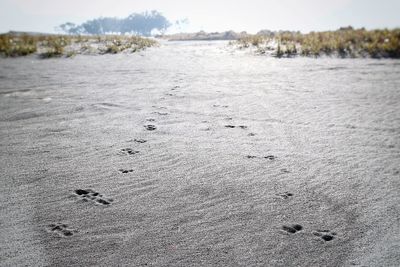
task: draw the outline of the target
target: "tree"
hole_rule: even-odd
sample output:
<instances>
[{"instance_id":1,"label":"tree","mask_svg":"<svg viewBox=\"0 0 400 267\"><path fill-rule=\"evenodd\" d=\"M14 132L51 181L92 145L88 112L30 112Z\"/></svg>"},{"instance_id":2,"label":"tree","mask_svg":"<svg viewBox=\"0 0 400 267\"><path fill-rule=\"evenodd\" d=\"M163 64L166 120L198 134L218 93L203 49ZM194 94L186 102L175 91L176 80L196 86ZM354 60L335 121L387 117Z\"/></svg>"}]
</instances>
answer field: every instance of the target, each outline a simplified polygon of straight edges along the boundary
<instances>
[{"instance_id":1,"label":"tree","mask_svg":"<svg viewBox=\"0 0 400 267\"><path fill-rule=\"evenodd\" d=\"M150 36L152 31L156 30L160 32L164 32L172 25L162 14L155 10L154 11L141 13L134 13L123 19L106 17L102 17L87 21L80 25L76 25L72 23L68 22L59 26L60 29L66 33L71 34L98 34L117 33L126 34L126 33L143 35L146 36Z\"/></svg>"}]
</instances>

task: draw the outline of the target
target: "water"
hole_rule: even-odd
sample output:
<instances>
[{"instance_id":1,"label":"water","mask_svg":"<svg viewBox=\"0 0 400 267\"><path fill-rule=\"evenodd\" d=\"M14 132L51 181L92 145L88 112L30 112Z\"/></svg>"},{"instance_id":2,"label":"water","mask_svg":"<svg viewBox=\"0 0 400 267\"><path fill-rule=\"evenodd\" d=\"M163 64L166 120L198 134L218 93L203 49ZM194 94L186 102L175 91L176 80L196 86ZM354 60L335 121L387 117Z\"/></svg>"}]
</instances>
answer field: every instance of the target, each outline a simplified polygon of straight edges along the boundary
<instances>
[{"instance_id":1,"label":"water","mask_svg":"<svg viewBox=\"0 0 400 267\"><path fill-rule=\"evenodd\" d=\"M78 56L74 58L41 60L31 57L0 60L0 76L1 216L1 254L3 265L78 265L231 266L326 266L338 265L393 266L400 262L398 254L399 239L400 105L400 60L312 58L275 59L236 50L225 42L171 42L133 55ZM103 195L87 202L74 192L79 189L90 189ZM302 230L292 234L282 229L291 224L301 224ZM318 236L318 230L327 230L334 238L326 242ZM73 235L64 236L62 231L51 226L65 224ZM100 205L98 199L113 200L110 205ZM145 125L154 125L156 129L150 132ZM140 152L130 155L125 148ZM146 143L135 142L142 138Z\"/></svg>"}]
</instances>

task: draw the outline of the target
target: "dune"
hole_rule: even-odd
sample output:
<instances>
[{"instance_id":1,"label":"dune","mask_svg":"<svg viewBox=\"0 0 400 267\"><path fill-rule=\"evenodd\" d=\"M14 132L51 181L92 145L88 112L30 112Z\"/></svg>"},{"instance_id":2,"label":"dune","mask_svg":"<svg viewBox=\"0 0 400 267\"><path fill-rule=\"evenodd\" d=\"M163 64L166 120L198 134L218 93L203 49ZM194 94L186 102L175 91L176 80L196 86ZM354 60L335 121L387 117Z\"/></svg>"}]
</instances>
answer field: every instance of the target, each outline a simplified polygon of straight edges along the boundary
<instances>
[{"instance_id":1,"label":"dune","mask_svg":"<svg viewBox=\"0 0 400 267\"><path fill-rule=\"evenodd\" d=\"M1 173L0 266L398 266L400 262L400 184L400 118L400 66L397 60L310 58L277 59L257 56L230 48L226 42L168 42L159 47L129 55L80 56L42 60L29 57L0 59L0 165Z\"/></svg>"}]
</instances>

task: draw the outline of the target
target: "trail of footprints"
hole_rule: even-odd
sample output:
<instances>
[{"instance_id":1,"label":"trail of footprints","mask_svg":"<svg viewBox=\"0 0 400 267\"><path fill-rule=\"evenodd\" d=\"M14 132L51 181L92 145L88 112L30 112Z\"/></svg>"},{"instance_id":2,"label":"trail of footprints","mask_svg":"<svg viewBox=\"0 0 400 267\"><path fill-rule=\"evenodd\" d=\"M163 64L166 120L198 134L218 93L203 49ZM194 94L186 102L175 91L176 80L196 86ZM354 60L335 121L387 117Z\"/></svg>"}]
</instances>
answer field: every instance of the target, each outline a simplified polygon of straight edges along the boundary
<instances>
[{"instance_id":1,"label":"trail of footprints","mask_svg":"<svg viewBox=\"0 0 400 267\"><path fill-rule=\"evenodd\" d=\"M94 190L90 189L78 189L74 190L74 196L82 201L104 206L110 206L114 199L107 198L100 193ZM67 224L61 223L53 223L46 226L48 232L55 234L61 237L69 237L78 231L70 228ZM118 153L120 155L135 155L141 152L130 148L121 148ZM135 142L139 144L143 144L147 142L147 140L138 138L137 139L129 140L129 142ZM156 130L156 126L151 124L143 126L147 131L152 131ZM133 169L121 169L117 170L123 174L128 174L133 172ZM168 113L157 112L158 115L167 115ZM155 121L155 119L146 119L151 122Z\"/></svg>"},{"instance_id":2,"label":"trail of footprints","mask_svg":"<svg viewBox=\"0 0 400 267\"><path fill-rule=\"evenodd\" d=\"M102 194L91 189L76 189L74 192L75 196L81 200L87 202L91 202L98 205L109 206L113 201L113 199L104 197ZM67 224L61 223L56 223L47 225L47 231L62 237L68 237L72 236L78 231L69 227ZM315 236L326 242L334 240L337 234L329 230L317 230L312 232L314 236ZM295 234L304 230L303 226L299 224L293 224L289 225L283 225L280 230L290 235ZM121 148L118 154L127 155L134 155L140 153L140 152L131 148ZM275 160L276 156L272 155L262 156L247 155L247 159L254 159L258 158L262 159ZM283 199L287 199L293 196L293 194L289 192L285 192L276 195ZM244 125L225 125L225 128L236 128L247 129L248 127ZM143 127L149 131L153 131L157 129L156 125L148 124ZM123 174L128 174L133 172L133 169L119 169L118 171ZM133 139L134 142L141 144L148 142L144 139ZM152 112L155 114L163 116L168 115L166 112ZM219 105L214 105L214 107L221 107L226 108L229 106ZM290 173L286 169L282 169L282 173ZM175 86L171 91L178 89L180 86ZM146 121L153 122L156 120L151 118ZM248 136L254 136L257 134L249 133Z\"/></svg>"}]
</instances>

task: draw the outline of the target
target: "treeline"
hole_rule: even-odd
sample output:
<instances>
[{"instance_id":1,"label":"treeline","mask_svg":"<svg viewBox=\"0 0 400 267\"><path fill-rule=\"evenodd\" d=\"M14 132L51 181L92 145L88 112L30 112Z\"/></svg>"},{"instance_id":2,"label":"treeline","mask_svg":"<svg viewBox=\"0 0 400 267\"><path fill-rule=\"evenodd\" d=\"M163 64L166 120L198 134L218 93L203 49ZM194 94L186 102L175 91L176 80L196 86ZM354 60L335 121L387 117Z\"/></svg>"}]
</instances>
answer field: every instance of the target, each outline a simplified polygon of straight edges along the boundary
<instances>
[{"instance_id":1,"label":"treeline","mask_svg":"<svg viewBox=\"0 0 400 267\"><path fill-rule=\"evenodd\" d=\"M164 32L172 25L167 18L157 11L154 10L150 12L138 13L134 13L125 18L106 17L102 17L84 22L80 25L77 25L71 22L64 23L57 27L57 29L67 34L71 34L75 35L86 34L98 35L107 34L133 34L145 36L150 36L153 30L162 33Z\"/></svg>"}]
</instances>

